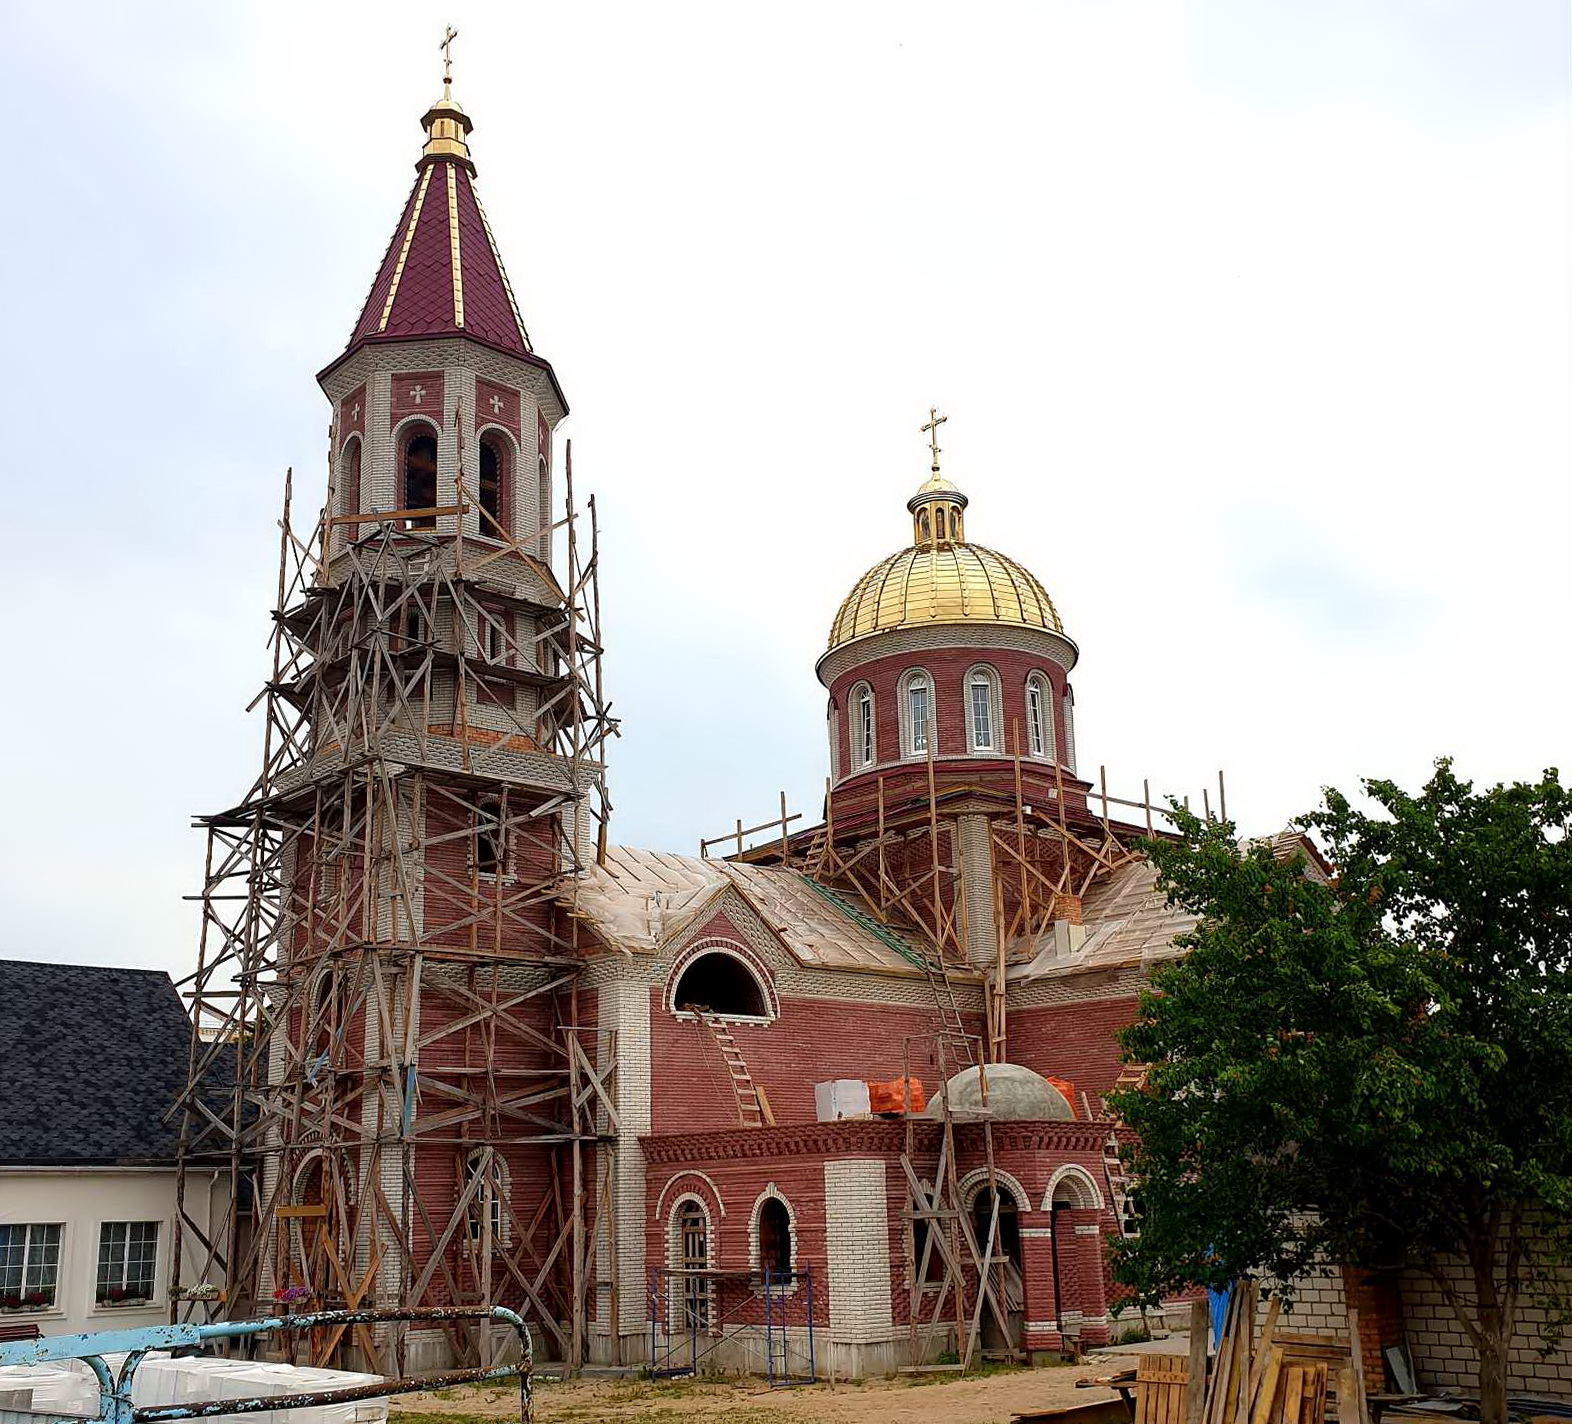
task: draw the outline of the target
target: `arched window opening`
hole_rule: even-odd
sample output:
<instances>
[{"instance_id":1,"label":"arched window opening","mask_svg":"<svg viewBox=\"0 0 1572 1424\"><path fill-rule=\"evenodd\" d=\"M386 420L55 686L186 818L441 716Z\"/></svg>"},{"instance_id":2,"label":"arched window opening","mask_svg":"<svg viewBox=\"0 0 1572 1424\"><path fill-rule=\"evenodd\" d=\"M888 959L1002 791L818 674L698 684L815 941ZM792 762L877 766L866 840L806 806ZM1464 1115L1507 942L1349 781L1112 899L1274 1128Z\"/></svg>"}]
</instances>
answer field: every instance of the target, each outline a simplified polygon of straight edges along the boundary
<instances>
[{"instance_id":1,"label":"arched window opening","mask_svg":"<svg viewBox=\"0 0 1572 1424\"><path fill-rule=\"evenodd\" d=\"M465 1159L461 1193L469 1196L465 1214L465 1231L470 1243L485 1248L488 1229L492 1248L505 1244L506 1166L492 1147L480 1147L470 1150Z\"/></svg>"},{"instance_id":2,"label":"arched window opening","mask_svg":"<svg viewBox=\"0 0 1572 1424\"><path fill-rule=\"evenodd\" d=\"M479 524L481 535L501 539L504 522L504 461L494 440L484 437L480 443L480 465L478 499L482 510Z\"/></svg>"},{"instance_id":3,"label":"arched window opening","mask_svg":"<svg viewBox=\"0 0 1572 1424\"><path fill-rule=\"evenodd\" d=\"M345 448L342 463L340 506L340 513L347 515L358 514L360 510L361 459L362 445L360 438L356 437L351 439ZM346 542L351 543L359 536L359 524L349 524L345 526Z\"/></svg>"},{"instance_id":4,"label":"arched window opening","mask_svg":"<svg viewBox=\"0 0 1572 1424\"><path fill-rule=\"evenodd\" d=\"M996 749L996 737L994 723L994 680L986 670L978 669L968 675L967 682L968 712L971 748L978 751L991 751Z\"/></svg>"},{"instance_id":5,"label":"arched window opening","mask_svg":"<svg viewBox=\"0 0 1572 1424\"><path fill-rule=\"evenodd\" d=\"M416 426L404 441L403 466L404 475L403 506L410 510L427 510L435 507L437 502L437 443L435 435L426 427ZM413 528L435 528L437 520L434 515L428 514L410 518L407 525Z\"/></svg>"},{"instance_id":6,"label":"arched window opening","mask_svg":"<svg viewBox=\"0 0 1572 1424\"><path fill-rule=\"evenodd\" d=\"M698 955L681 974L672 995L672 1007L679 1012L705 1011L719 1016L764 1018L769 1016L763 988L742 961L728 953L712 952Z\"/></svg>"},{"instance_id":7,"label":"arched window opening","mask_svg":"<svg viewBox=\"0 0 1572 1424\"><path fill-rule=\"evenodd\" d=\"M907 686L907 703L910 753L914 755L926 755L929 750L930 729L931 687L927 677L921 674L911 678Z\"/></svg>"},{"instance_id":8,"label":"arched window opening","mask_svg":"<svg viewBox=\"0 0 1572 1424\"><path fill-rule=\"evenodd\" d=\"M768 1197L761 1205L758 1222L759 1267L761 1271L788 1273L792 1270L791 1235L790 1214L785 1202L776 1197Z\"/></svg>"},{"instance_id":9,"label":"arched window opening","mask_svg":"<svg viewBox=\"0 0 1572 1424\"><path fill-rule=\"evenodd\" d=\"M1022 1258L1018 1207L1012 1196L1007 1192L1000 1196L995 1255L1006 1256L1019 1271ZM986 1241L993 1208L994 1196L991 1190L984 1187L974 1200L972 1211L977 1244L982 1247Z\"/></svg>"},{"instance_id":10,"label":"arched window opening","mask_svg":"<svg viewBox=\"0 0 1572 1424\"><path fill-rule=\"evenodd\" d=\"M1054 745L1051 689L1042 674L1033 674L1027 681L1026 698L1029 754L1038 758L1052 758L1056 752Z\"/></svg>"},{"instance_id":11,"label":"arched window opening","mask_svg":"<svg viewBox=\"0 0 1572 1424\"><path fill-rule=\"evenodd\" d=\"M928 512L924 509L919 516L920 528L920 534L922 542L926 544L931 541L931 534L930 521Z\"/></svg>"},{"instance_id":12,"label":"arched window opening","mask_svg":"<svg viewBox=\"0 0 1572 1424\"><path fill-rule=\"evenodd\" d=\"M676 1241L678 1265L682 1272L683 1326L688 1331L708 1330L710 1319L710 1294L708 1282L700 1273L708 1269L708 1223L702 1206L698 1201L690 1199L680 1204L676 1224Z\"/></svg>"},{"instance_id":13,"label":"arched window opening","mask_svg":"<svg viewBox=\"0 0 1572 1424\"><path fill-rule=\"evenodd\" d=\"M1065 689L1063 708L1065 735L1065 760L1069 771L1074 775L1077 763L1073 709L1074 703L1073 690L1067 685Z\"/></svg>"},{"instance_id":14,"label":"arched window opening","mask_svg":"<svg viewBox=\"0 0 1572 1424\"><path fill-rule=\"evenodd\" d=\"M949 537L952 542L960 542L958 511L952 506L948 513L949 523Z\"/></svg>"},{"instance_id":15,"label":"arched window opening","mask_svg":"<svg viewBox=\"0 0 1572 1424\"><path fill-rule=\"evenodd\" d=\"M944 1258L936 1238L942 1228L931 1218L913 1216L912 1222L913 1254L912 1271L914 1280L924 1285L930 1285L942 1282L945 1272ZM915 1211L919 1208L914 1202L911 1210Z\"/></svg>"},{"instance_id":16,"label":"arched window opening","mask_svg":"<svg viewBox=\"0 0 1572 1424\"><path fill-rule=\"evenodd\" d=\"M474 842L474 858L477 875L493 877L506 871L507 859L507 834L502 825L503 810L500 801L488 800L478 806Z\"/></svg>"},{"instance_id":17,"label":"arched window opening","mask_svg":"<svg viewBox=\"0 0 1572 1424\"><path fill-rule=\"evenodd\" d=\"M872 764L875 753L874 706L872 689L864 682L854 690L853 697L854 716L852 758L854 766L861 767Z\"/></svg>"}]
</instances>

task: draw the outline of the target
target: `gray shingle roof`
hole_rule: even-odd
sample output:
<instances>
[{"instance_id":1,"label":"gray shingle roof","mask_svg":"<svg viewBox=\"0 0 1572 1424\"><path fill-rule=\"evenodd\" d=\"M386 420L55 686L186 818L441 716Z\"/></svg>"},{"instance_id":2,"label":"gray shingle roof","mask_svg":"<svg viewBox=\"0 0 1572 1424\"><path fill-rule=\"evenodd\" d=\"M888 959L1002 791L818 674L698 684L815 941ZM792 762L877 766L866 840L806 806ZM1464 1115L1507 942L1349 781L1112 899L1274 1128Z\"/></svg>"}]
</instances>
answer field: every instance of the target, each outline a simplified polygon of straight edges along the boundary
<instances>
[{"instance_id":1,"label":"gray shingle roof","mask_svg":"<svg viewBox=\"0 0 1572 1424\"><path fill-rule=\"evenodd\" d=\"M0 960L0 1165L32 1165L173 1162L179 1125L162 1120L184 1085L191 1024L169 975L159 971Z\"/></svg>"}]
</instances>

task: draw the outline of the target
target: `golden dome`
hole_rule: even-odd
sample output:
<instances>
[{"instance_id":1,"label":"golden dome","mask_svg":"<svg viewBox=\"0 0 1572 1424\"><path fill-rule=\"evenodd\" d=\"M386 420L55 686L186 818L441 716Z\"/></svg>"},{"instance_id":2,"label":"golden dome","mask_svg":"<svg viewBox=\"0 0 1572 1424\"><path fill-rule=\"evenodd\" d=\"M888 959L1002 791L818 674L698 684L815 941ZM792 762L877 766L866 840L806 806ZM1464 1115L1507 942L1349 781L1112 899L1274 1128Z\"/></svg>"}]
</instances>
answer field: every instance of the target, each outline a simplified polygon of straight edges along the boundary
<instances>
[{"instance_id":1,"label":"golden dome","mask_svg":"<svg viewBox=\"0 0 1572 1424\"><path fill-rule=\"evenodd\" d=\"M909 547L890 556L869 570L852 589L834 618L828 646L832 650L852 640L876 632L929 625L983 623L1033 627L1064 634L1059 617L1042 584L1025 568L1003 555L976 544L958 543L939 546Z\"/></svg>"}]
</instances>

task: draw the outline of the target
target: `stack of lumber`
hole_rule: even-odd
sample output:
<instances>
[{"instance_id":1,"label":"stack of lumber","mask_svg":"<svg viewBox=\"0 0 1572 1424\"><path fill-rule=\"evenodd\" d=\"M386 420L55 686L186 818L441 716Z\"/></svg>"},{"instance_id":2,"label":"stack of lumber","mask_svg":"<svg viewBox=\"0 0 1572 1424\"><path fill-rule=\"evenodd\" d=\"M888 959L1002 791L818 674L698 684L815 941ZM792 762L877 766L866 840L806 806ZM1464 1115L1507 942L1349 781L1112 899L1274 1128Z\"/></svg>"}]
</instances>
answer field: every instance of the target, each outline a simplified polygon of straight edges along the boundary
<instances>
[{"instance_id":1,"label":"stack of lumber","mask_svg":"<svg viewBox=\"0 0 1572 1424\"><path fill-rule=\"evenodd\" d=\"M1336 1400L1332 1416L1340 1424L1370 1424L1359 1341L1357 1312L1350 1310L1348 1338L1279 1329L1280 1302L1272 1300L1259 1333L1256 1328L1258 1297L1254 1282L1240 1282L1233 1293L1198 1415L1191 1415L1187 1424L1321 1424L1329 1417L1328 1398Z\"/></svg>"}]
</instances>

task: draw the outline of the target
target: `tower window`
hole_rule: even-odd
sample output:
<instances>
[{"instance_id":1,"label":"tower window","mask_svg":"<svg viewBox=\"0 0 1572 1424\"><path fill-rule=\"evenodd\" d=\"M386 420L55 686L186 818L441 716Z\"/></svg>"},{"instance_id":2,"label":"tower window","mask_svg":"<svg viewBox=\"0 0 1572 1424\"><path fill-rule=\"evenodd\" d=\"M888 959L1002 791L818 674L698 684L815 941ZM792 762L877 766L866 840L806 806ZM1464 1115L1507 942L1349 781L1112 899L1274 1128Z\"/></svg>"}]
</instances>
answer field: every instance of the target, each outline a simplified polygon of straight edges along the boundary
<instances>
[{"instance_id":1,"label":"tower window","mask_svg":"<svg viewBox=\"0 0 1572 1424\"><path fill-rule=\"evenodd\" d=\"M538 461L538 480L539 486L538 509L538 520L540 528L540 557L549 562L552 556L552 535L551 531L552 517L551 485L549 468L546 456L542 455Z\"/></svg>"},{"instance_id":2,"label":"tower window","mask_svg":"<svg viewBox=\"0 0 1572 1424\"><path fill-rule=\"evenodd\" d=\"M340 512L347 515L359 513L361 494L361 440L353 437L345 448L343 459L342 491L340 502ZM346 541L352 543L359 535L359 525L346 525Z\"/></svg>"},{"instance_id":3,"label":"tower window","mask_svg":"<svg viewBox=\"0 0 1572 1424\"><path fill-rule=\"evenodd\" d=\"M404 508L411 510L431 510L437 505L437 443L435 435L426 427L416 427L404 443ZM437 520L434 514L425 514L411 518L408 522L411 528L435 528Z\"/></svg>"},{"instance_id":4,"label":"tower window","mask_svg":"<svg viewBox=\"0 0 1572 1424\"><path fill-rule=\"evenodd\" d=\"M864 682L854 690L852 701L854 716L852 758L855 766L860 767L869 765L873 762L875 753L874 704L872 689Z\"/></svg>"},{"instance_id":5,"label":"tower window","mask_svg":"<svg viewBox=\"0 0 1572 1424\"><path fill-rule=\"evenodd\" d=\"M506 1223L503 1206L507 1195L507 1167L493 1148L478 1147L469 1151L464 1164L464 1178L460 1192L467 1194L473 1189L466 1211L465 1231L471 1242L478 1245L484 1241L486 1230L489 1224L492 1247L496 1248L506 1244Z\"/></svg>"},{"instance_id":6,"label":"tower window","mask_svg":"<svg viewBox=\"0 0 1572 1424\"><path fill-rule=\"evenodd\" d=\"M907 674L904 691L906 718L906 754L914 756L926 755L930 748L932 721L932 701L931 684L927 675L922 672Z\"/></svg>"},{"instance_id":7,"label":"tower window","mask_svg":"<svg viewBox=\"0 0 1572 1424\"><path fill-rule=\"evenodd\" d=\"M504 461L493 438L485 438L480 443L479 503L482 513L479 521L481 533L489 537L503 538L504 511L503 496Z\"/></svg>"},{"instance_id":8,"label":"tower window","mask_svg":"<svg viewBox=\"0 0 1572 1424\"><path fill-rule=\"evenodd\" d=\"M991 751L997 748L994 724L994 678L989 670L980 667L967 675L968 712L971 750Z\"/></svg>"},{"instance_id":9,"label":"tower window","mask_svg":"<svg viewBox=\"0 0 1572 1424\"><path fill-rule=\"evenodd\" d=\"M1051 692L1046 680L1041 674L1033 674L1027 681L1026 698L1029 755L1039 758L1050 758L1055 750L1052 746L1053 736Z\"/></svg>"},{"instance_id":10,"label":"tower window","mask_svg":"<svg viewBox=\"0 0 1572 1424\"><path fill-rule=\"evenodd\" d=\"M478 806L474 846L475 867L478 875L493 877L506 871L507 834L502 825L503 810L500 801L489 800Z\"/></svg>"}]
</instances>

